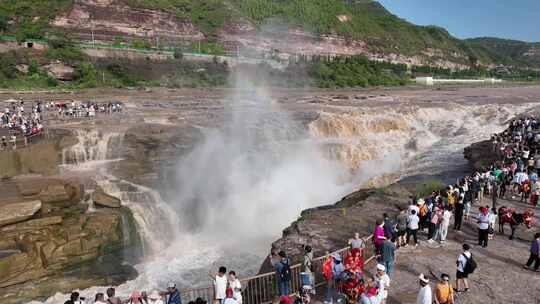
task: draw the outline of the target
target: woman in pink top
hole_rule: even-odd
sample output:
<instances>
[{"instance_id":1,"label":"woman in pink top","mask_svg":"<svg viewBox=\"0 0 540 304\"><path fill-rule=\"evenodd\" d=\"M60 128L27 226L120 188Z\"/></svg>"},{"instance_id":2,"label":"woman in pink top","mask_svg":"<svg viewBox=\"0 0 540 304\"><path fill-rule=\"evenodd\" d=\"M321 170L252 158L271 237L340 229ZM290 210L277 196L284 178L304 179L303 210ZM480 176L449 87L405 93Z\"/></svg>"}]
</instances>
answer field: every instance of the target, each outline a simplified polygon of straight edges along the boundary
<instances>
[{"instance_id":1,"label":"woman in pink top","mask_svg":"<svg viewBox=\"0 0 540 304\"><path fill-rule=\"evenodd\" d=\"M380 252L380 247L384 240L386 239L384 235L384 227L383 229L384 222L380 219L379 218L376 222L376 226L374 230L373 237L373 242L376 249L377 254L381 253Z\"/></svg>"}]
</instances>

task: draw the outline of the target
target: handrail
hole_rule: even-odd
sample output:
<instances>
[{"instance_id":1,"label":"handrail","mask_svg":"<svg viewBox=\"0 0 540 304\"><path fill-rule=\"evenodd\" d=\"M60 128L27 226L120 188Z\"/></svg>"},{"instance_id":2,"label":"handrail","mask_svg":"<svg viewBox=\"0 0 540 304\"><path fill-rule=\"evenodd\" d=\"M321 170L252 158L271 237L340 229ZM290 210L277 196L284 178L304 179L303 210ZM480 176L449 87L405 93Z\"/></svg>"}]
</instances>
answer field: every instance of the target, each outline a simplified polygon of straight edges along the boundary
<instances>
[{"instance_id":1,"label":"handrail","mask_svg":"<svg viewBox=\"0 0 540 304\"><path fill-rule=\"evenodd\" d=\"M273 289L275 289L275 279L276 273L273 271L248 277L240 280L243 287L244 304L254 304L269 303L268 296L272 295L272 291L267 290L269 286ZM214 294L214 286L206 286L195 288L184 289L180 292L184 298L188 300L195 300L196 297L200 296L207 297L207 300L213 300L209 298ZM321 262L329 256L336 254L341 254L349 250L349 246L337 250L318 257L313 259L313 263ZM291 266L292 277L299 279L299 272L297 271L302 265L302 263L298 263ZM372 255L364 261L363 265L366 265L376 258L376 255ZM367 243L373 236L363 237L364 242ZM314 287L324 286L325 282L315 283ZM266 297L266 301L260 301L260 294ZM299 285L293 282L291 278L291 286ZM249 292L252 294L245 294ZM257 293L254 296L253 293Z\"/></svg>"}]
</instances>

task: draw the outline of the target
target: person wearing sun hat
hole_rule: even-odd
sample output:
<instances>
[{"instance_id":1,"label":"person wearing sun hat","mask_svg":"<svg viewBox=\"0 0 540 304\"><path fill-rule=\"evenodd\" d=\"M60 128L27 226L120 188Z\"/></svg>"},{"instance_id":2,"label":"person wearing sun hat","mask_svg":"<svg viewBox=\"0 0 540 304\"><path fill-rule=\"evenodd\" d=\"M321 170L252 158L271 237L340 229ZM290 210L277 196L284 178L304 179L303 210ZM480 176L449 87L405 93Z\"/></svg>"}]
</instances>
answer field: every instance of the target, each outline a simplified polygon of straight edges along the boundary
<instances>
[{"instance_id":1,"label":"person wearing sun hat","mask_svg":"<svg viewBox=\"0 0 540 304\"><path fill-rule=\"evenodd\" d=\"M422 273L418 276L418 281L420 285L420 288L417 297L417 304L432 304L432 293L431 288L429 284L429 279Z\"/></svg>"},{"instance_id":2,"label":"person wearing sun hat","mask_svg":"<svg viewBox=\"0 0 540 304\"><path fill-rule=\"evenodd\" d=\"M385 304L388 297L388 289L390 286L390 279L388 275L386 273L386 268L385 266L381 264L377 264L376 269L376 274L375 274L373 279L376 284L378 290L377 294L379 298L381 304Z\"/></svg>"}]
</instances>

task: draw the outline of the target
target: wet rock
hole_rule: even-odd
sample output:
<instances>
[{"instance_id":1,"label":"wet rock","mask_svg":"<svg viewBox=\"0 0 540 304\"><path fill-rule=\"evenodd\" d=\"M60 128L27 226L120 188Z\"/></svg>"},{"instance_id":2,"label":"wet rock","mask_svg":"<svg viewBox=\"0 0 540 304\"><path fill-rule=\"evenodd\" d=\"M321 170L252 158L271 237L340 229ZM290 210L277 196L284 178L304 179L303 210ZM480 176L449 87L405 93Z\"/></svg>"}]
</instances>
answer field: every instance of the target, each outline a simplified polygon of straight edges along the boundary
<instances>
[{"instance_id":1,"label":"wet rock","mask_svg":"<svg viewBox=\"0 0 540 304\"><path fill-rule=\"evenodd\" d=\"M3 226L23 221L28 219L34 215L38 211L39 211L42 205L41 201L30 201L26 202L14 203L2 206L2 212L0 212L0 227Z\"/></svg>"},{"instance_id":2,"label":"wet rock","mask_svg":"<svg viewBox=\"0 0 540 304\"><path fill-rule=\"evenodd\" d=\"M464 155L466 159L470 162L475 169L479 170L483 168L489 167L492 163L498 160L497 155L493 150L493 146L490 140L484 141L472 144L464 149Z\"/></svg>"},{"instance_id":3,"label":"wet rock","mask_svg":"<svg viewBox=\"0 0 540 304\"><path fill-rule=\"evenodd\" d=\"M50 204L65 203L71 198L67 191L65 185L62 183L54 183L56 184L51 184L41 191L39 195L40 198L43 203Z\"/></svg>"},{"instance_id":4,"label":"wet rock","mask_svg":"<svg viewBox=\"0 0 540 304\"><path fill-rule=\"evenodd\" d=\"M121 200L113 196L106 194L101 187L98 187L94 193L93 194L93 200L96 205L103 207L116 208L120 208L121 206Z\"/></svg>"}]
</instances>

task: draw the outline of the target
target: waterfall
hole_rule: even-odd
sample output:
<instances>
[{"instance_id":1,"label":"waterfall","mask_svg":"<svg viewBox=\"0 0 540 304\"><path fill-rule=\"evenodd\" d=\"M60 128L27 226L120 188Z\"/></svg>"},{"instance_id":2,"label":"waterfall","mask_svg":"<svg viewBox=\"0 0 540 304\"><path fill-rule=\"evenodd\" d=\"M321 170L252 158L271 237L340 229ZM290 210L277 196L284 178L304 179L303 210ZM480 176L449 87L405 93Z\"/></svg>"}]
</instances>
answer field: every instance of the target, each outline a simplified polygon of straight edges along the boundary
<instances>
[{"instance_id":1,"label":"waterfall","mask_svg":"<svg viewBox=\"0 0 540 304\"><path fill-rule=\"evenodd\" d=\"M149 255L159 252L167 248L170 244L170 240L174 235L173 233L177 231L174 227L179 227L179 220L176 214L162 198L158 192L152 189L123 180L118 179L111 175L105 175L96 181L100 187L108 194L120 198L123 204L131 210L143 242L143 252Z\"/></svg>"},{"instance_id":2,"label":"waterfall","mask_svg":"<svg viewBox=\"0 0 540 304\"><path fill-rule=\"evenodd\" d=\"M89 162L110 160L118 157L119 153L109 148L113 145L120 146L123 138L122 134L114 132L106 132L98 130L93 130L84 129L80 130L75 130L74 132L77 139L78 143L62 151L62 163L65 165L81 165Z\"/></svg>"}]
</instances>

